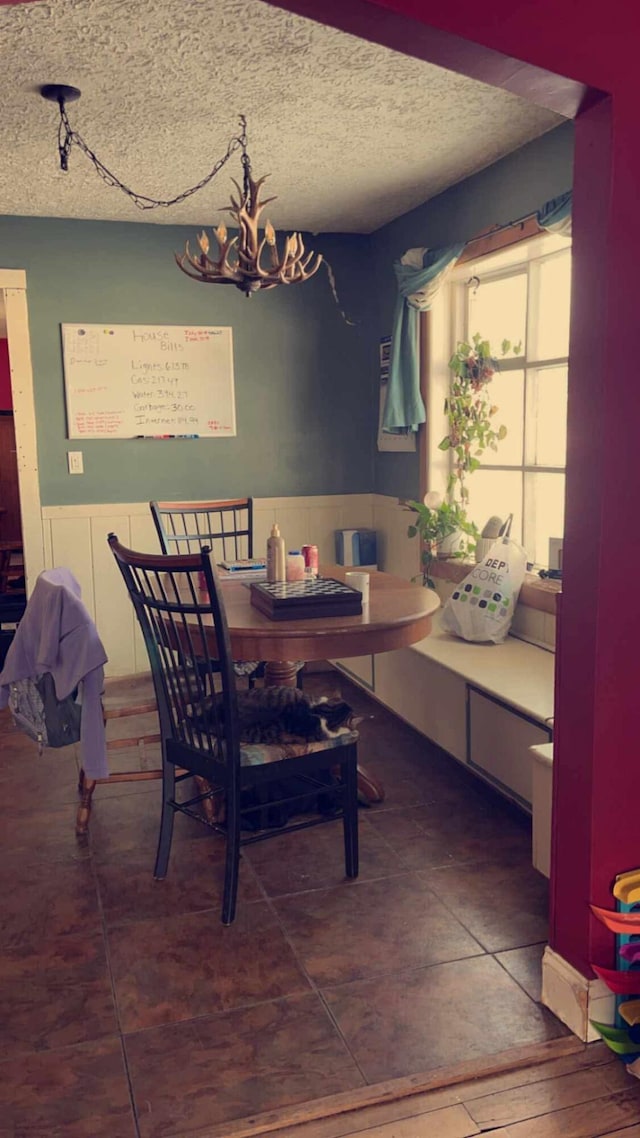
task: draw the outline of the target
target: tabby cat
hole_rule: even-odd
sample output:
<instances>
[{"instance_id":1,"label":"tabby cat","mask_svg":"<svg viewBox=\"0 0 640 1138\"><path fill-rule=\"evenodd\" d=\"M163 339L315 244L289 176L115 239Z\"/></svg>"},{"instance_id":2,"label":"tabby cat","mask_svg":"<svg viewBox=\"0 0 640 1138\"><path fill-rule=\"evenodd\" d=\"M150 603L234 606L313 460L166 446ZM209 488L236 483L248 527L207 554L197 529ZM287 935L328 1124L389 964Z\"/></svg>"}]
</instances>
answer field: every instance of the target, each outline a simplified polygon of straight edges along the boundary
<instances>
[{"instance_id":1,"label":"tabby cat","mask_svg":"<svg viewBox=\"0 0 640 1138\"><path fill-rule=\"evenodd\" d=\"M240 739L243 744L304 744L335 737L355 731L363 716L355 716L351 707L338 696L313 698L294 687L265 687L237 692ZM320 770L313 776L317 784L326 784L327 792L315 789L309 794L307 777L292 776L279 780L259 790L253 788L242 791L242 829L254 831L266 828L283 828L291 816L307 813L331 815L337 811L338 804L330 789L336 785L336 776L331 770ZM216 698L216 719L222 716L222 701L219 694Z\"/></svg>"},{"instance_id":2,"label":"tabby cat","mask_svg":"<svg viewBox=\"0 0 640 1138\"><path fill-rule=\"evenodd\" d=\"M355 730L357 723L352 708L339 697L311 697L297 688L284 686L259 688L238 692L238 709L241 741L254 744L299 743L318 741L337 737Z\"/></svg>"}]
</instances>

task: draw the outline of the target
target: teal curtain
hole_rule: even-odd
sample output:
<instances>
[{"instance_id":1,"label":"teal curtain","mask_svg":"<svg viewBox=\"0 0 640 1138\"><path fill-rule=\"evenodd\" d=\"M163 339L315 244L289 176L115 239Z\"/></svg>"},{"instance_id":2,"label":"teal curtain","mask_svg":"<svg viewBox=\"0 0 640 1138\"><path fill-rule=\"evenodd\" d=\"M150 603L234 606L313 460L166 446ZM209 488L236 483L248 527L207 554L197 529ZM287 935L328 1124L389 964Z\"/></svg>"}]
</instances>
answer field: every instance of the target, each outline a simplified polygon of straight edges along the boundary
<instances>
[{"instance_id":1,"label":"teal curtain","mask_svg":"<svg viewBox=\"0 0 640 1138\"><path fill-rule=\"evenodd\" d=\"M567 237L571 236L572 191L568 191L549 201L538 211L536 215L539 226L544 229Z\"/></svg>"},{"instance_id":2,"label":"teal curtain","mask_svg":"<svg viewBox=\"0 0 640 1138\"><path fill-rule=\"evenodd\" d=\"M424 403L420 391L418 329L418 312L430 308L434 297L465 246L462 242L455 245L434 249L411 250L393 264L399 288L393 324L390 368L382 426L383 432L397 434L415 433L426 418Z\"/></svg>"}]
</instances>

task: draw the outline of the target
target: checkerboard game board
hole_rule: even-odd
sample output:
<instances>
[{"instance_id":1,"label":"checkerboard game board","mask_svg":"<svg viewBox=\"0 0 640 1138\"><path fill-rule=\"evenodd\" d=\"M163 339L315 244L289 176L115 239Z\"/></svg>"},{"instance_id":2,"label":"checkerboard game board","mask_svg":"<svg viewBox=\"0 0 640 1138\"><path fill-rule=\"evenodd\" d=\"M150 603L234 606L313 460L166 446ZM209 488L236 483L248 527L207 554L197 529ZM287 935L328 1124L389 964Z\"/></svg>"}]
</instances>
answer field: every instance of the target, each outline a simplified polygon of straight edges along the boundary
<instances>
[{"instance_id":1,"label":"checkerboard game board","mask_svg":"<svg viewBox=\"0 0 640 1138\"><path fill-rule=\"evenodd\" d=\"M332 578L306 578L302 581L270 583L260 582L251 585L251 603L273 620L351 615L358 615L362 613L362 597L359 591L344 583Z\"/></svg>"}]
</instances>

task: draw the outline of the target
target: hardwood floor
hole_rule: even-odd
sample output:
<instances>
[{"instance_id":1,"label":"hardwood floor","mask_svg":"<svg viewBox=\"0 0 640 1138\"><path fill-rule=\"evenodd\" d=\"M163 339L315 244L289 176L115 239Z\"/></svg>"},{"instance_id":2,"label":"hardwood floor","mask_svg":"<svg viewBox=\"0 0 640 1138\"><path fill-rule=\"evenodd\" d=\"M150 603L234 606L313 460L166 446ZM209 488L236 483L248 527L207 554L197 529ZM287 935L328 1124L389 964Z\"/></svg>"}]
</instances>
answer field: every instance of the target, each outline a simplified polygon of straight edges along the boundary
<instances>
[{"instance_id":1,"label":"hardwood floor","mask_svg":"<svg viewBox=\"0 0 640 1138\"><path fill-rule=\"evenodd\" d=\"M572 1039L543 1045L538 1051L575 1047L574 1053L541 1062L528 1062L518 1068L465 1081L370 1106L296 1124L280 1126L275 1115L227 1126L223 1138L247 1138L251 1135L272 1133L275 1138L471 1138L476 1135L490 1134L492 1138L640 1138L640 1083L628 1074L622 1063L601 1043L584 1046ZM197 1138L222 1138L222 1131L217 1128L200 1132ZM441 1079L456 1078L454 1073L442 1072ZM304 1107L297 1109L300 1116L304 1115Z\"/></svg>"}]
</instances>

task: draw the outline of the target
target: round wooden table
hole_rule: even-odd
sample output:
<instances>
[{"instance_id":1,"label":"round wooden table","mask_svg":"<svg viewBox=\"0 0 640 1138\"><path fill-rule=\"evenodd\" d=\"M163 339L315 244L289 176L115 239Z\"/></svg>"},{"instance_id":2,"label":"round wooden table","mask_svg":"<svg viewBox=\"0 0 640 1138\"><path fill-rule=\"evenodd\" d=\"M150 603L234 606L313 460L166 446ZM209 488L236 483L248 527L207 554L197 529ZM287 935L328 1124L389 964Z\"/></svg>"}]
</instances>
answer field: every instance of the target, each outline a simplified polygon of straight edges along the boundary
<instances>
[{"instance_id":1,"label":"round wooden table","mask_svg":"<svg viewBox=\"0 0 640 1138\"><path fill-rule=\"evenodd\" d=\"M293 661L321 660L371 654L403 648L424 638L431 631L431 617L440 605L435 592L390 574L371 570L370 574L370 599L359 616L320 618L299 618L287 621L270 619L251 604L249 583L218 577L221 581L234 660L265 660L267 683L274 685L294 685L296 672ZM328 565L320 568L320 576L344 580L346 568Z\"/></svg>"},{"instance_id":2,"label":"round wooden table","mask_svg":"<svg viewBox=\"0 0 640 1138\"><path fill-rule=\"evenodd\" d=\"M266 662L265 682L270 685L296 685L296 661L326 660L372 654L404 648L426 637L431 630L432 615L440 605L436 592L381 571L370 571L370 599L359 616L299 619L275 622L252 605L249 584L228 578L221 580L233 656L237 660L258 660ZM370 803L384 799L384 788L359 765L359 792ZM338 566L320 566L320 576L344 580L346 568Z\"/></svg>"}]
</instances>

